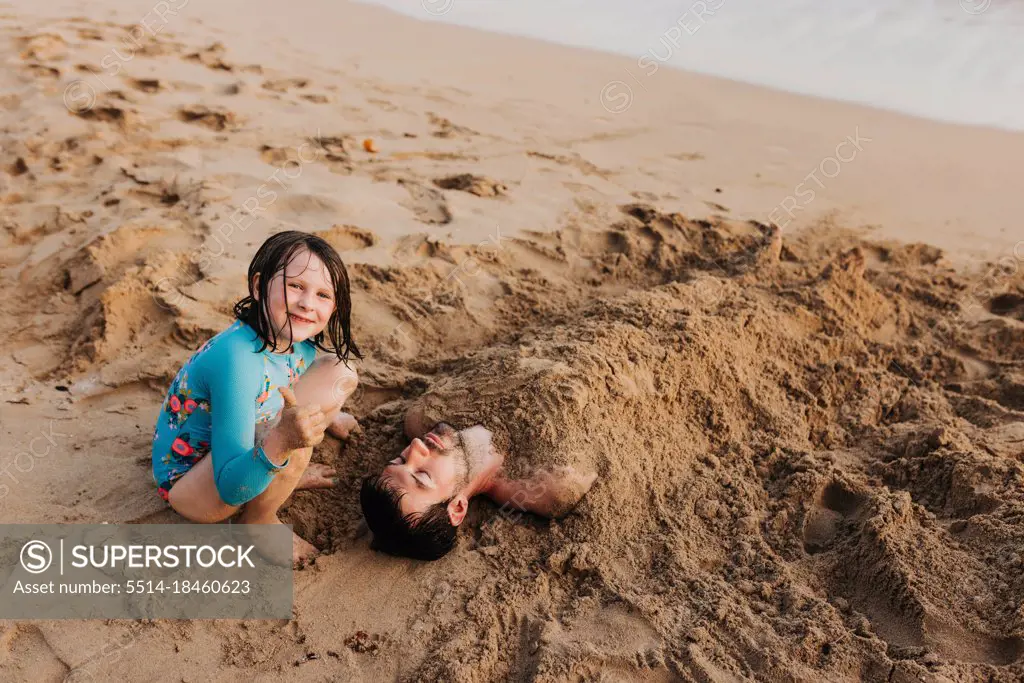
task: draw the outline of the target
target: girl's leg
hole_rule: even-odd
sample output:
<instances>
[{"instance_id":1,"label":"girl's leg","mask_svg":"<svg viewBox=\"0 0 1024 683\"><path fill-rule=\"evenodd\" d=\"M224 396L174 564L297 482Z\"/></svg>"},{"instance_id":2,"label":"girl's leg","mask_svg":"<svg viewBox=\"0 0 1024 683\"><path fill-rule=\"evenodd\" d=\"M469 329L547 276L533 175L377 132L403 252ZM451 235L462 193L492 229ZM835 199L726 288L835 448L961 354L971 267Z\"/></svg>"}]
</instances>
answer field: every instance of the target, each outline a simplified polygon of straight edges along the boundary
<instances>
[{"instance_id":1,"label":"girl's leg","mask_svg":"<svg viewBox=\"0 0 1024 683\"><path fill-rule=\"evenodd\" d=\"M296 382L294 392L299 405L316 404L323 407L328 425L340 412L340 408L354 392L359 381L356 372L330 356L321 356ZM231 516L239 508L223 503L215 487L211 457L205 457L175 483L169 494L169 501L173 509L191 521L208 523L221 521ZM244 505L238 522L254 524L278 524L277 511L302 482L312 488L321 486L321 469L303 481L312 454L312 447L291 451L289 465L277 474L267 489ZM316 549L296 536L295 541L296 559L312 554Z\"/></svg>"},{"instance_id":2,"label":"girl's leg","mask_svg":"<svg viewBox=\"0 0 1024 683\"><path fill-rule=\"evenodd\" d=\"M328 425L339 413L341 407L355 390L358 380L356 372L328 356L322 356L300 377L293 390L299 405L315 404L323 407ZM258 524L277 523L276 512L295 490L308 466L313 448L304 448L291 451L289 465L276 475L266 490L245 505L239 520L243 523L253 523Z\"/></svg>"},{"instance_id":3,"label":"girl's leg","mask_svg":"<svg viewBox=\"0 0 1024 683\"><path fill-rule=\"evenodd\" d=\"M220 498L215 485L211 459L208 455L202 459L174 484L169 492L168 501L174 510L190 521L201 523L216 523L231 517L240 508L224 503ZM313 464L305 467L305 471L299 475L299 479L295 489L330 488L333 484L333 469L323 465ZM275 477L275 481L293 468L291 464ZM297 467L301 467L302 456L294 461Z\"/></svg>"},{"instance_id":4,"label":"girl's leg","mask_svg":"<svg viewBox=\"0 0 1024 683\"><path fill-rule=\"evenodd\" d=\"M214 523L222 521L233 515L240 508L228 505L221 500L215 486L211 456L206 456L176 482L169 493L168 500L174 510L190 521L202 523ZM308 464L313 448L292 451L290 464L275 476L265 491L244 505L238 519L239 523L260 524L280 524L276 511L296 487L302 485L303 473L310 474ZM292 562L298 564L316 554L316 548L293 533L292 546Z\"/></svg>"},{"instance_id":5,"label":"girl's leg","mask_svg":"<svg viewBox=\"0 0 1024 683\"><path fill-rule=\"evenodd\" d=\"M183 517L191 521L201 523L216 523L228 518L237 511L238 507L226 504L220 497L216 487L211 456L205 456L172 485L168 495L168 502L175 511Z\"/></svg>"},{"instance_id":6,"label":"girl's leg","mask_svg":"<svg viewBox=\"0 0 1024 683\"><path fill-rule=\"evenodd\" d=\"M328 424L338 416L341 407L357 388L358 376L354 370L328 356L321 356L296 382L294 392L299 405L317 404L322 407ZM245 524L281 524L277 512L294 491L306 473L313 451L311 447L291 451L289 465L276 475L267 489L244 506L239 522ZM316 548L296 535L293 535L293 561L298 563L316 554Z\"/></svg>"}]
</instances>

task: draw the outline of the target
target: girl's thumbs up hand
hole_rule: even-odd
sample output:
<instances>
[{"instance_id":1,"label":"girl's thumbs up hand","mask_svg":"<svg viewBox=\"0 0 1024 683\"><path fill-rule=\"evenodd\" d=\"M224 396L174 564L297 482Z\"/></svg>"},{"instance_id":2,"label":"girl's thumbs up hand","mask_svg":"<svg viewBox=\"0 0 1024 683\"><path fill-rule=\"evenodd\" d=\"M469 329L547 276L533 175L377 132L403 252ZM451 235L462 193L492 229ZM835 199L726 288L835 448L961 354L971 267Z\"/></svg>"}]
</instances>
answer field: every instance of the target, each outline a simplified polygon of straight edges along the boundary
<instances>
[{"instance_id":1,"label":"girl's thumbs up hand","mask_svg":"<svg viewBox=\"0 0 1024 683\"><path fill-rule=\"evenodd\" d=\"M299 405L293 392L290 388L282 386L279 390L284 402L279 421L275 428L281 443L285 449L290 450L315 446L322 442L328 423L321 407L314 405Z\"/></svg>"}]
</instances>

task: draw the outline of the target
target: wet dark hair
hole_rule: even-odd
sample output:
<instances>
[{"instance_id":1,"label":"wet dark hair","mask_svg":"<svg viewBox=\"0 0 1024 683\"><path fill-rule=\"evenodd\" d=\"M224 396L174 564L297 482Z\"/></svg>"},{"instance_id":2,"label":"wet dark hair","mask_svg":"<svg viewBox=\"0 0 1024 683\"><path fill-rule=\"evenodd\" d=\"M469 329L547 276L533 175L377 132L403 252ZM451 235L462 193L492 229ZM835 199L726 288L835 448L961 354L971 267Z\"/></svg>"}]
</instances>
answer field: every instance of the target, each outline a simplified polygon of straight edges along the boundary
<instances>
[{"instance_id":1,"label":"wet dark hair","mask_svg":"<svg viewBox=\"0 0 1024 683\"><path fill-rule=\"evenodd\" d=\"M327 242L318 236L299 231L289 230L272 235L258 249L249 266L247 276L249 295L235 304L233 311L236 318L250 325L259 335L264 342L260 352L269 347L277 348L277 340L267 309L259 303L268 301L270 284L277 273L284 270L298 252L304 249L315 255L323 262L334 285L335 310L332 314L325 329L310 339L317 349L336 354L341 361L347 361L350 353L358 358L362 357L351 335L351 308L350 285L346 268L336 250ZM259 301L256 300L253 284L254 275L260 274L258 287ZM324 345L325 335L330 337L331 348ZM289 316L288 322L291 333L291 320Z\"/></svg>"},{"instance_id":2,"label":"wet dark hair","mask_svg":"<svg viewBox=\"0 0 1024 683\"><path fill-rule=\"evenodd\" d=\"M459 528L451 523L447 509L450 500L434 504L422 513L415 512L402 516L400 502L405 493L388 484L387 478L377 475L363 478L360 494L360 501L364 516L373 534L372 548L389 554L429 561L439 559L453 549Z\"/></svg>"}]
</instances>

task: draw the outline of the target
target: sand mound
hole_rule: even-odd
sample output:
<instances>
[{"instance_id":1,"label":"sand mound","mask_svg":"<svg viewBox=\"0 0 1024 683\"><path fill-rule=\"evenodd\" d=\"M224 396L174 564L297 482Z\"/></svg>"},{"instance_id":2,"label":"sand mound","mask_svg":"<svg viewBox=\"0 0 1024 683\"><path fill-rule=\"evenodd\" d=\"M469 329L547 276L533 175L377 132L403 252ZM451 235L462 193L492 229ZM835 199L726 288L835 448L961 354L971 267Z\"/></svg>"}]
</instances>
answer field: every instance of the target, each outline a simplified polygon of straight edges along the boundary
<instances>
[{"instance_id":1,"label":"sand mound","mask_svg":"<svg viewBox=\"0 0 1024 683\"><path fill-rule=\"evenodd\" d=\"M616 680L650 679L876 680L896 676L932 676L929 680L1020 675L1024 650L1019 518L1024 508L1018 402L1000 398L1017 386L1011 348L982 344L987 326L957 328L953 340L934 323L961 284L917 245L881 247L850 237L809 236L780 248L778 236L762 226L695 222L646 207L626 206L629 219L591 235L562 233L549 240L593 244L598 250L551 250L541 242L514 240L481 266L479 277L500 281L489 318L487 340L465 356L445 353L465 340L444 316L471 315L476 304L440 293L410 357L394 346L406 370L376 368L363 395L366 434L336 461L349 482L381 466L403 443L399 428L402 411L414 400L462 426L479 420L492 428L515 469L562 462L596 468L602 478L574 515L560 523L508 518L483 503L452 559L419 570L427 581L445 579L457 596L444 604L487 602L467 617L431 610L433 630L411 639L426 655L410 679L485 681L524 671L537 680L557 680L612 671ZM289 507L290 520L321 543L347 549L360 524L356 499L349 488L331 500L306 495ZM439 286L426 270L379 273L358 269L360 283L402 317L422 286ZM547 258L596 262L586 277L551 277L535 306L517 256L527 250ZM966 370L959 348L973 346L991 389L961 383ZM460 583L458 570L476 553L486 557L488 572ZM925 302L906 292L921 277L947 281ZM883 270L871 267L864 254L884 247L891 255ZM970 419L962 419L964 401L974 401ZM604 640L586 636L597 623Z\"/></svg>"}]
</instances>

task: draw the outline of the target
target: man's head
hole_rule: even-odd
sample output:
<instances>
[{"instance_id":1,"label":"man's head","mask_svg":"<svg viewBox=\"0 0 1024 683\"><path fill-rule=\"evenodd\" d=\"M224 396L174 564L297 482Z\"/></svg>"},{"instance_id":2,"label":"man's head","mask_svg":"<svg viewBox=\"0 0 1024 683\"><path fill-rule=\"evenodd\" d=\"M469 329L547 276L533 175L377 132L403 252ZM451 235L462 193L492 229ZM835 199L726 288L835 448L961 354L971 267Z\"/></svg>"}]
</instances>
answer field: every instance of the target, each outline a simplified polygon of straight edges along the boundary
<instances>
[{"instance_id":1,"label":"man's head","mask_svg":"<svg viewBox=\"0 0 1024 683\"><path fill-rule=\"evenodd\" d=\"M364 479L361 491L361 503L364 515L374 536L373 547L388 553L422 559L437 559L451 550L455 543L458 528L468 512L470 498L484 486L502 465L503 457L493 448L490 431L479 425L459 432L448 423L436 423L422 438L416 438L376 476Z\"/></svg>"},{"instance_id":2,"label":"man's head","mask_svg":"<svg viewBox=\"0 0 1024 683\"><path fill-rule=\"evenodd\" d=\"M470 493L468 487L474 468L461 433L443 421L434 426L422 439L416 438L376 476L364 478L360 497L364 516L374 536L374 547L387 553L427 560L438 559L454 547L458 528L468 511Z\"/></svg>"}]
</instances>

